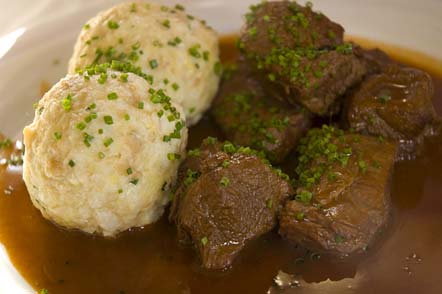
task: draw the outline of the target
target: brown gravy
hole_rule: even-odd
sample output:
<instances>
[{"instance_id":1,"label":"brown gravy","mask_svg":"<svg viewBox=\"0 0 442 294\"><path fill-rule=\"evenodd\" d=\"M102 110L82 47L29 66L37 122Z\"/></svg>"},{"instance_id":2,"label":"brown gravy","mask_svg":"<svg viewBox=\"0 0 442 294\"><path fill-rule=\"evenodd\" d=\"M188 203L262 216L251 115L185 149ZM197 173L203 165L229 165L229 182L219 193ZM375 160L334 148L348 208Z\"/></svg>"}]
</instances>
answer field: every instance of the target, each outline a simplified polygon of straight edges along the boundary
<instances>
[{"instance_id":1,"label":"brown gravy","mask_svg":"<svg viewBox=\"0 0 442 294\"><path fill-rule=\"evenodd\" d=\"M175 228L164 219L153 225L122 234L118 239L108 240L79 233L62 230L42 218L39 212L31 204L20 174L0 168L0 240L5 246L14 265L31 285L38 290L45 288L52 294L104 293L108 294L169 293L266 293L271 286L271 293L390 293L442 293L442 282L439 271L442 259L442 138L436 138L428 142L426 155L416 160L397 164L393 182L392 199L394 206L394 216L390 228L384 232L385 237L374 248L370 248L366 255L344 260L333 260L303 251L280 239L276 233L271 233L255 241L242 252L231 270L220 273L207 272L200 269L198 259L192 249L180 247L177 242ZM207 117L190 131L190 148L199 145L200 140L208 135L219 136L219 132ZM278 289L272 280L281 269L295 276L299 283L298 287L284 290ZM227 61L235 57L233 36L221 39L222 60ZM435 105L442 114L442 79L435 79ZM14 189L10 195L4 192L10 186Z\"/></svg>"}]
</instances>

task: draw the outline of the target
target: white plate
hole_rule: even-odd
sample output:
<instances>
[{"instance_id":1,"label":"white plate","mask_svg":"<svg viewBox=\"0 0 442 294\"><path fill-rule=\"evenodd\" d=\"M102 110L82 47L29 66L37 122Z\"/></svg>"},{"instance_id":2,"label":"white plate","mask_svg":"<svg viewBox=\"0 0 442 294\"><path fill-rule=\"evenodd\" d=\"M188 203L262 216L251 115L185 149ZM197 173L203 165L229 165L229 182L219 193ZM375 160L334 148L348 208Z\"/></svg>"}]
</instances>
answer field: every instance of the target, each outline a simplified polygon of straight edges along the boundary
<instances>
[{"instance_id":1,"label":"white plate","mask_svg":"<svg viewBox=\"0 0 442 294\"><path fill-rule=\"evenodd\" d=\"M4 3L0 19L0 31L3 35L0 39L0 131L13 138L20 138L22 128L33 119L33 103L39 99L39 88L42 81L52 84L64 75L76 36L87 19L94 15L100 10L120 1L90 0L54 0L34 1L20 0L10 1L0 0ZM315 9L319 9L331 18L344 26L349 34L398 45L419 51L442 60L442 1L436 0L405 1L401 0L313 0ZM158 1L167 5L181 3L185 5L189 12L204 19L221 33L237 32L242 22L241 15L246 11L248 6L257 1L231 0L189 0L187 1ZM5 251L0 244L0 294L22 294L35 293L14 268L9 260Z\"/></svg>"}]
</instances>

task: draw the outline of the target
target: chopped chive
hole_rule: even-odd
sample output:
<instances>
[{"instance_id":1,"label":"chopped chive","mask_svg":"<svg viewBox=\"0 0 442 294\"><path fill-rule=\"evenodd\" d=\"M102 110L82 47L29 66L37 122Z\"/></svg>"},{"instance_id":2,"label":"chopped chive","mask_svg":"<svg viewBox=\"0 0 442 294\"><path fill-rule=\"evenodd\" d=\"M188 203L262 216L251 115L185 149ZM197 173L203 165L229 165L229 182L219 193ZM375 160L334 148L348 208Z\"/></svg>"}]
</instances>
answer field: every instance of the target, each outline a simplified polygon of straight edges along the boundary
<instances>
[{"instance_id":1,"label":"chopped chive","mask_svg":"<svg viewBox=\"0 0 442 294\"><path fill-rule=\"evenodd\" d=\"M72 98L71 94L70 94L65 97L65 98L61 100L61 104L65 111L70 111L72 108Z\"/></svg>"},{"instance_id":2,"label":"chopped chive","mask_svg":"<svg viewBox=\"0 0 442 294\"><path fill-rule=\"evenodd\" d=\"M138 184L139 180L140 179L134 179L130 181L131 184L136 185Z\"/></svg>"},{"instance_id":3,"label":"chopped chive","mask_svg":"<svg viewBox=\"0 0 442 294\"><path fill-rule=\"evenodd\" d=\"M126 73L122 73L120 76L120 80L123 82L128 82L128 74Z\"/></svg>"},{"instance_id":4,"label":"chopped chive","mask_svg":"<svg viewBox=\"0 0 442 294\"><path fill-rule=\"evenodd\" d=\"M166 19L167 20L164 20L161 24L165 27L169 29L170 27L170 20Z\"/></svg>"},{"instance_id":5,"label":"chopped chive","mask_svg":"<svg viewBox=\"0 0 442 294\"><path fill-rule=\"evenodd\" d=\"M80 130L84 130L86 128L86 124L83 122L79 122L76 126L76 128Z\"/></svg>"},{"instance_id":6,"label":"chopped chive","mask_svg":"<svg viewBox=\"0 0 442 294\"><path fill-rule=\"evenodd\" d=\"M99 152L98 155L99 158L102 159L106 156L105 155L103 152Z\"/></svg>"},{"instance_id":7,"label":"chopped chive","mask_svg":"<svg viewBox=\"0 0 442 294\"><path fill-rule=\"evenodd\" d=\"M95 109L96 108L96 104L94 103L90 105L85 109L89 111Z\"/></svg>"},{"instance_id":8,"label":"chopped chive","mask_svg":"<svg viewBox=\"0 0 442 294\"><path fill-rule=\"evenodd\" d=\"M132 168L128 168L126 171L128 175L131 175L133 172Z\"/></svg>"},{"instance_id":9,"label":"chopped chive","mask_svg":"<svg viewBox=\"0 0 442 294\"><path fill-rule=\"evenodd\" d=\"M181 158L181 155L176 153L168 153L167 156L168 160L172 161L177 160Z\"/></svg>"},{"instance_id":10,"label":"chopped chive","mask_svg":"<svg viewBox=\"0 0 442 294\"><path fill-rule=\"evenodd\" d=\"M54 137L56 140L60 140L62 138L62 134L59 132L55 132L54 135Z\"/></svg>"},{"instance_id":11,"label":"chopped chive","mask_svg":"<svg viewBox=\"0 0 442 294\"><path fill-rule=\"evenodd\" d=\"M118 99L118 94L114 92L110 92L112 93L109 93L107 97L109 101L110 100L114 100Z\"/></svg>"},{"instance_id":12,"label":"chopped chive","mask_svg":"<svg viewBox=\"0 0 442 294\"><path fill-rule=\"evenodd\" d=\"M139 102L138 105L139 110L140 109L144 109L144 102Z\"/></svg>"},{"instance_id":13,"label":"chopped chive","mask_svg":"<svg viewBox=\"0 0 442 294\"><path fill-rule=\"evenodd\" d=\"M84 136L84 140L83 141L86 146L89 147L91 146L90 142L95 138L93 136L86 133L84 133L83 136Z\"/></svg>"},{"instance_id":14,"label":"chopped chive","mask_svg":"<svg viewBox=\"0 0 442 294\"><path fill-rule=\"evenodd\" d=\"M110 137L106 138L103 142L104 146L107 147L108 147L114 142L112 138Z\"/></svg>"},{"instance_id":15,"label":"chopped chive","mask_svg":"<svg viewBox=\"0 0 442 294\"><path fill-rule=\"evenodd\" d=\"M176 4L175 7L175 9L182 11L185 11L185 7L179 4Z\"/></svg>"},{"instance_id":16,"label":"chopped chive","mask_svg":"<svg viewBox=\"0 0 442 294\"><path fill-rule=\"evenodd\" d=\"M113 124L113 120L112 116L107 115L103 117L104 121L107 125L111 125Z\"/></svg>"},{"instance_id":17,"label":"chopped chive","mask_svg":"<svg viewBox=\"0 0 442 294\"><path fill-rule=\"evenodd\" d=\"M110 21L112 20L108 21L107 26L108 24L108 28L114 30L119 28L120 27L118 23L114 21Z\"/></svg>"},{"instance_id":18,"label":"chopped chive","mask_svg":"<svg viewBox=\"0 0 442 294\"><path fill-rule=\"evenodd\" d=\"M223 176L220 181L220 185L224 187L227 187L229 185L230 181L227 177Z\"/></svg>"},{"instance_id":19,"label":"chopped chive","mask_svg":"<svg viewBox=\"0 0 442 294\"><path fill-rule=\"evenodd\" d=\"M208 242L208 238L207 237L203 237L201 240L202 245L205 246Z\"/></svg>"},{"instance_id":20,"label":"chopped chive","mask_svg":"<svg viewBox=\"0 0 442 294\"><path fill-rule=\"evenodd\" d=\"M151 69L154 69L158 67L158 61L155 59L149 61L149 66L150 64Z\"/></svg>"},{"instance_id":21,"label":"chopped chive","mask_svg":"<svg viewBox=\"0 0 442 294\"><path fill-rule=\"evenodd\" d=\"M98 79L98 83L100 84L104 84L107 80L107 76L108 77L106 73L101 73Z\"/></svg>"},{"instance_id":22,"label":"chopped chive","mask_svg":"<svg viewBox=\"0 0 442 294\"><path fill-rule=\"evenodd\" d=\"M299 222L300 221L304 220L305 216L303 212L299 212L296 214L296 218Z\"/></svg>"}]
</instances>

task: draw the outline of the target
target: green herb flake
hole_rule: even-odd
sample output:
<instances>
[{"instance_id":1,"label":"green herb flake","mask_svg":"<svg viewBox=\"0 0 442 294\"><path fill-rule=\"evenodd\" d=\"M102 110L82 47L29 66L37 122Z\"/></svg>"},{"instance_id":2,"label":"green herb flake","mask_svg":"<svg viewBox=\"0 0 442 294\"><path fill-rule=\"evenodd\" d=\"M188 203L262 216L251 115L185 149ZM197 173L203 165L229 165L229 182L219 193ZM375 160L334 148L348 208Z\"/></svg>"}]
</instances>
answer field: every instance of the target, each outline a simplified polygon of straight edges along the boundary
<instances>
[{"instance_id":1,"label":"green herb flake","mask_svg":"<svg viewBox=\"0 0 442 294\"><path fill-rule=\"evenodd\" d=\"M133 172L132 168L128 168L126 171L128 175L131 175Z\"/></svg>"},{"instance_id":2,"label":"green herb flake","mask_svg":"<svg viewBox=\"0 0 442 294\"><path fill-rule=\"evenodd\" d=\"M125 120L128 121L130 120L130 118L129 114L125 114L124 117Z\"/></svg>"},{"instance_id":3,"label":"green herb flake","mask_svg":"<svg viewBox=\"0 0 442 294\"><path fill-rule=\"evenodd\" d=\"M367 165L365 161L361 160L358 161L358 166L362 173L365 173L367 170Z\"/></svg>"},{"instance_id":4,"label":"green herb flake","mask_svg":"<svg viewBox=\"0 0 442 294\"><path fill-rule=\"evenodd\" d=\"M181 157L181 155L176 153L168 153L167 156L168 160L172 161L176 160L179 160Z\"/></svg>"},{"instance_id":5,"label":"green herb flake","mask_svg":"<svg viewBox=\"0 0 442 294\"><path fill-rule=\"evenodd\" d=\"M130 12L133 13L137 12L137 7L136 3L132 3L130 8Z\"/></svg>"},{"instance_id":6,"label":"green herb flake","mask_svg":"<svg viewBox=\"0 0 442 294\"><path fill-rule=\"evenodd\" d=\"M295 217L296 217L296 220L300 221L304 220L305 216L306 215L302 212L298 212Z\"/></svg>"},{"instance_id":7,"label":"green herb flake","mask_svg":"<svg viewBox=\"0 0 442 294\"><path fill-rule=\"evenodd\" d=\"M103 145L106 147L108 147L115 141L110 137L106 138L103 142Z\"/></svg>"},{"instance_id":8,"label":"green herb flake","mask_svg":"<svg viewBox=\"0 0 442 294\"><path fill-rule=\"evenodd\" d=\"M230 181L227 177L223 176L220 181L221 182L219 182L221 186L226 187L230 184Z\"/></svg>"},{"instance_id":9,"label":"green herb flake","mask_svg":"<svg viewBox=\"0 0 442 294\"><path fill-rule=\"evenodd\" d=\"M96 108L96 104L94 103L90 105L85 109L88 111L94 110Z\"/></svg>"},{"instance_id":10,"label":"green herb flake","mask_svg":"<svg viewBox=\"0 0 442 294\"><path fill-rule=\"evenodd\" d=\"M206 246L208 242L208 238L207 237L203 237L201 240L202 245L205 246Z\"/></svg>"},{"instance_id":11,"label":"green herb flake","mask_svg":"<svg viewBox=\"0 0 442 294\"><path fill-rule=\"evenodd\" d=\"M72 108L72 98L71 94L70 94L65 97L65 98L61 100L61 104L64 110L66 111L70 111Z\"/></svg>"},{"instance_id":12,"label":"green herb flake","mask_svg":"<svg viewBox=\"0 0 442 294\"><path fill-rule=\"evenodd\" d=\"M112 116L106 115L103 117L104 122L108 125L112 125L113 124L113 120Z\"/></svg>"},{"instance_id":13,"label":"green herb flake","mask_svg":"<svg viewBox=\"0 0 442 294\"><path fill-rule=\"evenodd\" d=\"M180 11L185 11L185 7L179 4L176 4L175 6L175 10L176 9Z\"/></svg>"},{"instance_id":14,"label":"green herb flake","mask_svg":"<svg viewBox=\"0 0 442 294\"><path fill-rule=\"evenodd\" d=\"M107 24L108 28L114 30L119 28L120 26L117 22L110 20L109 20Z\"/></svg>"},{"instance_id":15,"label":"green herb flake","mask_svg":"<svg viewBox=\"0 0 442 294\"><path fill-rule=\"evenodd\" d=\"M54 132L54 136L55 140L59 140L63 137L62 136L61 132Z\"/></svg>"},{"instance_id":16,"label":"green herb flake","mask_svg":"<svg viewBox=\"0 0 442 294\"><path fill-rule=\"evenodd\" d=\"M140 109L144 109L144 102L140 101L137 106L139 110Z\"/></svg>"},{"instance_id":17,"label":"green herb flake","mask_svg":"<svg viewBox=\"0 0 442 294\"><path fill-rule=\"evenodd\" d=\"M170 20L167 19L163 21L162 20L161 24L168 29L170 29L171 25L170 24Z\"/></svg>"},{"instance_id":18,"label":"green herb flake","mask_svg":"<svg viewBox=\"0 0 442 294\"><path fill-rule=\"evenodd\" d=\"M158 67L158 61L155 59L149 61L149 66L150 64L151 69L154 69Z\"/></svg>"},{"instance_id":19,"label":"green herb flake","mask_svg":"<svg viewBox=\"0 0 442 294\"><path fill-rule=\"evenodd\" d=\"M118 94L114 92L110 92L112 93L109 93L107 97L109 101L110 100L114 100L118 99Z\"/></svg>"},{"instance_id":20,"label":"green herb flake","mask_svg":"<svg viewBox=\"0 0 442 294\"><path fill-rule=\"evenodd\" d=\"M105 154L102 152L98 152L98 156L101 160L102 159L105 157Z\"/></svg>"},{"instance_id":21,"label":"green herb flake","mask_svg":"<svg viewBox=\"0 0 442 294\"><path fill-rule=\"evenodd\" d=\"M101 73L97 81L98 81L99 84L103 84L107 81L108 75L105 73Z\"/></svg>"},{"instance_id":22,"label":"green herb flake","mask_svg":"<svg viewBox=\"0 0 442 294\"><path fill-rule=\"evenodd\" d=\"M68 165L72 168L76 165L74 161L71 159L70 161L69 159Z\"/></svg>"},{"instance_id":23,"label":"green herb flake","mask_svg":"<svg viewBox=\"0 0 442 294\"><path fill-rule=\"evenodd\" d=\"M217 76L222 76L223 70L223 66L221 62L216 62L214 65L214 71Z\"/></svg>"},{"instance_id":24,"label":"green herb flake","mask_svg":"<svg viewBox=\"0 0 442 294\"><path fill-rule=\"evenodd\" d=\"M136 185L138 184L139 180L140 179L132 179L130 182L131 184Z\"/></svg>"},{"instance_id":25,"label":"green herb flake","mask_svg":"<svg viewBox=\"0 0 442 294\"><path fill-rule=\"evenodd\" d=\"M76 128L80 130L84 130L86 128L86 124L84 122L80 122L76 124Z\"/></svg>"},{"instance_id":26,"label":"green herb flake","mask_svg":"<svg viewBox=\"0 0 442 294\"><path fill-rule=\"evenodd\" d=\"M120 76L120 80L125 83L128 82L128 74L126 73L122 73Z\"/></svg>"},{"instance_id":27,"label":"green herb flake","mask_svg":"<svg viewBox=\"0 0 442 294\"><path fill-rule=\"evenodd\" d=\"M224 160L222 164L223 167L226 168L230 166L230 161L228 160Z\"/></svg>"},{"instance_id":28,"label":"green herb flake","mask_svg":"<svg viewBox=\"0 0 442 294\"><path fill-rule=\"evenodd\" d=\"M311 200L313 195L311 192L307 191L303 190L305 191L303 191L299 193L295 196L295 199L301 202L306 204L310 203Z\"/></svg>"},{"instance_id":29,"label":"green herb flake","mask_svg":"<svg viewBox=\"0 0 442 294\"><path fill-rule=\"evenodd\" d=\"M266 206L268 209L272 209L273 205L273 203L272 199L268 199L266 202Z\"/></svg>"},{"instance_id":30,"label":"green herb flake","mask_svg":"<svg viewBox=\"0 0 442 294\"><path fill-rule=\"evenodd\" d=\"M200 149L196 148L196 149L189 150L188 152L188 156L191 157L195 157L200 156L200 153L201 155Z\"/></svg>"},{"instance_id":31,"label":"green herb flake","mask_svg":"<svg viewBox=\"0 0 442 294\"><path fill-rule=\"evenodd\" d=\"M200 44L196 44L194 45L188 49L188 53L192 56L196 58L201 58L201 52L200 54L199 50L201 46Z\"/></svg>"},{"instance_id":32,"label":"green herb flake","mask_svg":"<svg viewBox=\"0 0 442 294\"><path fill-rule=\"evenodd\" d=\"M86 146L87 147L89 148L91 146L90 142L94 139L94 136L90 135L87 133L83 133L84 140L83 141L83 142Z\"/></svg>"}]
</instances>

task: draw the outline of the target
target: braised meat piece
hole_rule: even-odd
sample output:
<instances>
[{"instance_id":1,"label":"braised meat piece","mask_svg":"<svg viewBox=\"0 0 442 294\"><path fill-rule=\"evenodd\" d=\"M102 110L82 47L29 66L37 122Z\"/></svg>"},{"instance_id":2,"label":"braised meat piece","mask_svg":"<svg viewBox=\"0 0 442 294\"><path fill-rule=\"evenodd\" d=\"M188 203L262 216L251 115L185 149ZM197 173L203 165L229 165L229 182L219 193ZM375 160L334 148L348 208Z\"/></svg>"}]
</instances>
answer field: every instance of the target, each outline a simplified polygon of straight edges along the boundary
<instances>
[{"instance_id":1,"label":"braised meat piece","mask_svg":"<svg viewBox=\"0 0 442 294\"><path fill-rule=\"evenodd\" d=\"M239 67L228 75L222 82L218 95L215 100L212 107L212 113L215 120L224 133L227 139L238 145L249 146L255 149L264 151L269 159L275 163L281 162L296 145L301 137L305 134L311 123L311 116L307 110L299 106L293 106L270 97L265 94L260 83L256 80L253 74L245 64L240 62Z\"/></svg>"},{"instance_id":2,"label":"braised meat piece","mask_svg":"<svg viewBox=\"0 0 442 294\"><path fill-rule=\"evenodd\" d=\"M375 74L380 73L390 65L395 63L385 52L377 48L373 49L365 49L356 44L353 43L353 51L356 56L360 58L365 62L368 74Z\"/></svg>"},{"instance_id":3,"label":"braised meat piece","mask_svg":"<svg viewBox=\"0 0 442 294\"><path fill-rule=\"evenodd\" d=\"M366 73L366 65L362 59L353 54L353 44L342 42L343 29L321 14L313 12L310 7L302 7L293 2L285 1L278 1L274 2L265 2L253 8L247 17L248 21L245 27L242 31L238 45L241 52L251 66L257 69L262 77L271 87L266 86L266 91L270 91L274 96L292 103L299 103L315 114L325 115L338 109L333 107L337 98L344 94L346 90L360 81Z\"/></svg>"},{"instance_id":4,"label":"braised meat piece","mask_svg":"<svg viewBox=\"0 0 442 294\"><path fill-rule=\"evenodd\" d=\"M343 27L338 24L333 22L324 15L313 11L311 6L304 7L299 5L293 1L270 1L250 6L250 12L246 14L246 24L242 29L239 49L251 57L265 58L275 47L282 48L333 48L343 43L343 35L344 31Z\"/></svg>"},{"instance_id":5,"label":"braised meat piece","mask_svg":"<svg viewBox=\"0 0 442 294\"><path fill-rule=\"evenodd\" d=\"M280 234L289 240L315 251L340 255L348 255L362 250L376 239L379 231L386 225L390 209L389 196L391 175L395 159L397 146L394 142L385 141L381 142L375 137L344 132L331 126L323 126L322 129L311 129L298 147L300 157L296 172L299 176L297 192L295 199L287 202L280 215Z\"/></svg>"},{"instance_id":6,"label":"braised meat piece","mask_svg":"<svg viewBox=\"0 0 442 294\"><path fill-rule=\"evenodd\" d=\"M238 147L229 142L219 143L213 138L208 138L203 143L200 149L190 151L189 155L180 168L178 181L179 185L174 197L169 218L177 225L179 239L188 243L192 243L200 255L203 267L210 269L222 269L230 266L238 253L249 241L273 229L277 222L277 215L284 202L293 192L287 176L278 170L273 169L263 157L261 153L246 147Z\"/></svg>"},{"instance_id":7,"label":"braised meat piece","mask_svg":"<svg viewBox=\"0 0 442 294\"><path fill-rule=\"evenodd\" d=\"M431 76L420 70L391 64L383 70L383 73L369 77L362 84L353 94L350 99L346 117L349 126L358 132L399 140L401 158L405 159L412 158L415 154L419 154L425 137L437 133L440 128L440 119L436 113L432 103L433 87Z\"/></svg>"}]
</instances>

